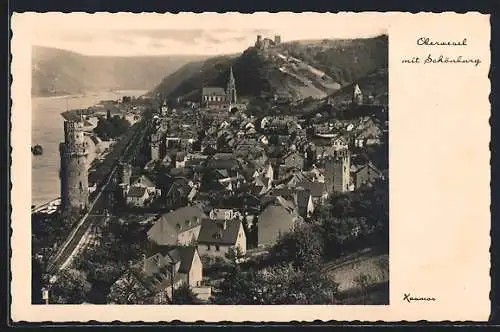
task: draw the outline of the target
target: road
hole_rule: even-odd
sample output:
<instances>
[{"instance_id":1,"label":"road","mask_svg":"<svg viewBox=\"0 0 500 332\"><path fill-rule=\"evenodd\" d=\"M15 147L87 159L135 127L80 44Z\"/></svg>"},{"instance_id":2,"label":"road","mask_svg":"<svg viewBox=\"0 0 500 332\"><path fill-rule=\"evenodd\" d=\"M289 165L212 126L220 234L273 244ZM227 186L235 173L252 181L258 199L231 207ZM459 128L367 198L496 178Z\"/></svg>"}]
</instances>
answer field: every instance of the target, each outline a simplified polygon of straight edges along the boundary
<instances>
[{"instance_id":1,"label":"road","mask_svg":"<svg viewBox=\"0 0 500 332\"><path fill-rule=\"evenodd\" d=\"M106 190L111 182L118 168L118 159L107 177L104 183L98 191L97 195L90 205L88 211L72 231L60 249L48 265L47 273L52 274L50 275L56 274L69 264L81 247L82 239L91 227L104 219L99 212L105 208L108 202L108 198L103 194ZM134 148L134 145L138 143L145 133L145 128L141 128L139 127L129 141L124 150L123 156L130 158L130 149Z\"/></svg>"}]
</instances>

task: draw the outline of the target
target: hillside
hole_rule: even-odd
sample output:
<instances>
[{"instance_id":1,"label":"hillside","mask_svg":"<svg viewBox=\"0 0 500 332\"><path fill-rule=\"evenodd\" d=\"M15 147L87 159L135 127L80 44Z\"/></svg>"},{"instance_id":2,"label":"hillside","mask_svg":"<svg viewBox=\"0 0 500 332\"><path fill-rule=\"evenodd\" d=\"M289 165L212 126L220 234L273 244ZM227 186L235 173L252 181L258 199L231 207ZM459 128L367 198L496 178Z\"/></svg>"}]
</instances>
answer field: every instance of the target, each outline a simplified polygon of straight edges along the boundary
<instances>
[{"instance_id":1,"label":"hillside","mask_svg":"<svg viewBox=\"0 0 500 332\"><path fill-rule=\"evenodd\" d=\"M355 84L358 84L365 98L372 96L375 104L388 105L388 72L387 68L382 68L372 72L356 81L343 87L338 91L331 95L333 103L336 105L351 102L353 91Z\"/></svg>"},{"instance_id":2,"label":"hillside","mask_svg":"<svg viewBox=\"0 0 500 332\"><path fill-rule=\"evenodd\" d=\"M32 96L43 96L69 94L108 90L151 90L165 77L190 61L203 59L199 56L173 56L127 57L87 56L64 50L35 46L32 50Z\"/></svg>"},{"instance_id":3,"label":"hillside","mask_svg":"<svg viewBox=\"0 0 500 332\"><path fill-rule=\"evenodd\" d=\"M323 71L336 81L343 85L353 82L367 75L378 68L388 68L388 35L382 35L374 38L343 40L300 41L296 42L285 43L279 46L279 49L290 56L298 58Z\"/></svg>"},{"instance_id":4,"label":"hillside","mask_svg":"<svg viewBox=\"0 0 500 332\"><path fill-rule=\"evenodd\" d=\"M238 56L220 56L197 62L188 64L164 79L154 92L170 98L182 97L186 100L199 100L200 91L203 86L216 86L225 87L227 80L230 66L233 66L233 70L239 95L250 98L277 93L290 96L294 99L304 99L310 97L317 99L325 98L345 86L364 77L370 73L380 68L387 68L388 49L387 35L374 38L347 40L306 41L285 43L271 49L261 50L251 47Z\"/></svg>"}]
</instances>

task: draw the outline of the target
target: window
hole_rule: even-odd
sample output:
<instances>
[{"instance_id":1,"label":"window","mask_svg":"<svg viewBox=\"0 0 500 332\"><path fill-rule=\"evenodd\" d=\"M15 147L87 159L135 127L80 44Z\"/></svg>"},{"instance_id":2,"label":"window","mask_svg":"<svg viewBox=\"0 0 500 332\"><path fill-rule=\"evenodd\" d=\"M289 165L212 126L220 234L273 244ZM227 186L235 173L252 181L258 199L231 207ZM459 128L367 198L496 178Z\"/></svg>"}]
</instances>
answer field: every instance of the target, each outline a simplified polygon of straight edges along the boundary
<instances>
[{"instance_id":1,"label":"window","mask_svg":"<svg viewBox=\"0 0 500 332\"><path fill-rule=\"evenodd\" d=\"M79 184L79 188L82 189L83 189L82 183L80 180Z\"/></svg>"},{"instance_id":2,"label":"window","mask_svg":"<svg viewBox=\"0 0 500 332\"><path fill-rule=\"evenodd\" d=\"M210 251L211 247L210 249L210 245L207 245L207 251Z\"/></svg>"},{"instance_id":3,"label":"window","mask_svg":"<svg viewBox=\"0 0 500 332\"><path fill-rule=\"evenodd\" d=\"M218 245L215 246L216 250L216 251L220 251L220 246Z\"/></svg>"}]
</instances>

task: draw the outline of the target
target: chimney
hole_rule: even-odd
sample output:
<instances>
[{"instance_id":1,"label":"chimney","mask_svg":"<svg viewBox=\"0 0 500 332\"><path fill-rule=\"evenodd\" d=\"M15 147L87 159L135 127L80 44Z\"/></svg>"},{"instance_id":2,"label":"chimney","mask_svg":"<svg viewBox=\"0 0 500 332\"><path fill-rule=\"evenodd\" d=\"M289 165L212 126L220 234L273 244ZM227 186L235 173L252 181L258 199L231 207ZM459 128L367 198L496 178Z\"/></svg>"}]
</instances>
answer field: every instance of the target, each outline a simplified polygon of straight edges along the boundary
<instances>
[{"instance_id":1,"label":"chimney","mask_svg":"<svg viewBox=\"0 0 500 332\"><path fill-rule=\"evenodd\" d=\"M143 262L143 272L146 272L146 255L144 254L142 254Z\"/></svg>"}]
</instances>

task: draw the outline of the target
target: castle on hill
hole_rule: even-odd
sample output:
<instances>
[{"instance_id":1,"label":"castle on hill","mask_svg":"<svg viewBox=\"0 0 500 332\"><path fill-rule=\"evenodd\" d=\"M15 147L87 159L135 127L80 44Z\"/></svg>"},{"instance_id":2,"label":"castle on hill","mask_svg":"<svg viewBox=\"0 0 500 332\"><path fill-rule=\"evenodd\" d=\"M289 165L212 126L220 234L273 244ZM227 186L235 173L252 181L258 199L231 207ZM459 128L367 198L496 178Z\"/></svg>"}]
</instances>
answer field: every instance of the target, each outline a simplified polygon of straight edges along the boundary
<instances>
[{"instance_id":1,"label":"castle on hill","mask_svg":"<svg viewBox=\"0 0 500 332\"><path fill-rule=\"evenodd\" d=\"M266 49L274 47L280 44L281 44L281 36L279 35L275 35L274 40L267 38L262 38L262 36L261 35L257 35L257 39L254 46L258 49L261 50L266 50Z\"/></svg>"}]
</instances>

